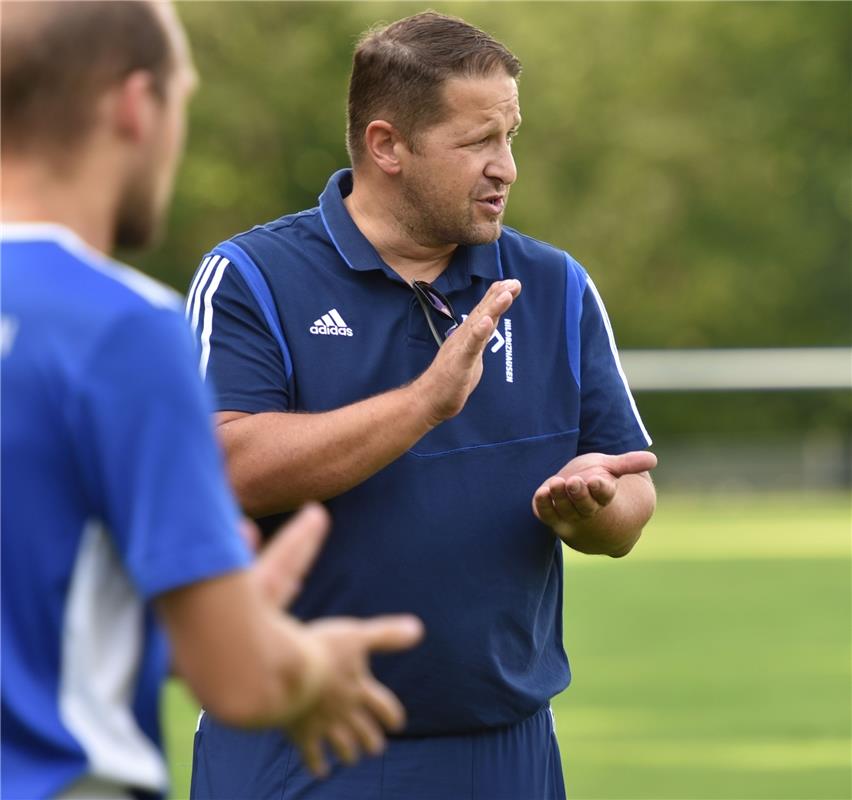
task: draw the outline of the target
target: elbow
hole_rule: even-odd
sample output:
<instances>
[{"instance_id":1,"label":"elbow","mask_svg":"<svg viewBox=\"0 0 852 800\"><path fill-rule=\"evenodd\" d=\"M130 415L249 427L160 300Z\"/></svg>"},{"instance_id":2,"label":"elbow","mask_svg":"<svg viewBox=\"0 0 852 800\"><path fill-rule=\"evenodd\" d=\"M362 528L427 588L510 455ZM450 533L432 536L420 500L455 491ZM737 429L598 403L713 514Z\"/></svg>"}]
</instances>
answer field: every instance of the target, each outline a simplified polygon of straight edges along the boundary
<instances>
[{"instance_id":1,"label":"elbow","mask_svg":"<svg viewBox=\"0 0 852 800\"><path fill-rule=\"evenodd\" d=\"M293 510L287 504L270 502L270 494L259 481L242 481L232 478L232 485L238 501L244 514L253 519L258 519L275 514Z\"/></svg>"},{"instance_id":2,"label":"elbow","mask_svg":"<svg viewBox=\"0 0 852 800\"><path fill-rule=\"evenodd\" d=\"M288 469L272 472L255 458L254 454L238 452L234 450L226 450L226 461L229 481L244 514L255 519L298 509L310 500L317 500L301 490L303 483L295 472Z\"/></svg>"},{"instance_id":3,"label":"elbow","mask_svg":"<svg viewBox=\"0 0 852 800\"><path fill-rule=\"evenodd\" d=\"M640 538L646 525L653 515L656 507L656 494L649 475L646 472L643 476L648 482L640 485L644 490L637 512L632 515L632 519L627 523L631 526L626 530L622 530L608 554L611 558L623 558L631 552Z\"/></svg>"},{"instance_id":4,"label":"elbow","mask_svg":"<svg viewBox=\"0 0 852 800\"><path fill-rule=\"evenodd\" d=\"M274 496L264 492L262 487L235 487L235 492L242 511L247 516L256 520L273 515L296 511L313 498L307 497L303 498Z\"/></svg>"},{"instance_id":5,"label":"elbow","mask_svg":"<svg viewBox=\"0 0 852 800\"><path fill-rule=\"evenodd\" d=\"M626 557L633 549L635 542L614 551L608 553L609 557L616 559L620 559Z\"/></svg>"},{"instance_id":6,"label":"elbow","mask_svg":"<svg viewBox=\"0 0 852 800\"><path fill-rule=\"evenodd\" d=\"M256 470L251 464L242 463L239 458L228 457L228 474L230 483L240 506L246 515L256 519L275 514L296 510L307 501L291 495L286 487L294 485L285 475L273 477Z\"/></svg>"},{"instance_id":7,"label":"elbow","mask_svg":"<svg viewBox=\"0 0 852 800\"><path fill-rule=\"evenodd\" d=\"M255 440L240 433L242 420L219 425L218 431L224 455L226 470L229 483L240 506L245 514L253 518L258 518L295 509L299 503L290 504L282 489L292 484L287 476L272 473L263 454L263 450Z\"/></svg>"},{"instance_id":8,"label":"elbow","mask_svg":"<svg viewBox=\"0 0 852 800\"><path fill-rule=\"evenodd\" d=\"M273 511L267 511L268 495L263 484L262 473L258 473L252 464L233 448L226 448L225 453L228 480L239 504L245 514L254 518L265 516Z\"/></svg>"},{"instance_id":9,"label":"elbow","mask_svg":"<svg viewBox=\"0 0 852 800\"><path fill-rule=\"evenodd\" d=\"M633 534L618 542L607 554L610 558L619 559L626 557L633 549L641 536L642 528L641 528Z\"/></svg>"}]
</instances>

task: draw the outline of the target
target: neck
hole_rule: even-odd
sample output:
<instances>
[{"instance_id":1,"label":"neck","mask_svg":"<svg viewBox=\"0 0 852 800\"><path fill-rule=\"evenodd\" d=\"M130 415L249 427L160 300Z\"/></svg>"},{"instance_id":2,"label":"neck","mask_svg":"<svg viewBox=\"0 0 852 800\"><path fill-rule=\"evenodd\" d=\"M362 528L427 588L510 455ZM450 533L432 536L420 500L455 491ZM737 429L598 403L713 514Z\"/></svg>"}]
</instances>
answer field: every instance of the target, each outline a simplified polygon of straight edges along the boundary
<instances>
[{"instance_id":1,"label":"neck","mask_svg":"<svg viewBox=\"0 0 852 800\"><path fill-rule=\"evenodd\" d=\"M61 177L47 160L34 158L2 158L2 185L0 189L0 219L5 223L24 222L42 222L60 224L70 229L89 245L104 253L111 252L114 242L112 199L104 184L88 173L85 166Z\"/></svg>"},{"instance_id":2,"label":"neck","mask_svg":"<svg viewBox=\"0 0 852 800\"><path fill-rule=\"evenodd\" d=\"M433 281L445 270L456 248L456 244L433 246L418 243L401 224L394 212L400 201L393 187L385 182L381 185L369 175L359 174L353 182L353 190L344 200L344 204L357 227L376 250L385 263L392 267L408 284L414 280Z\"/></svg>"}]
</instances>

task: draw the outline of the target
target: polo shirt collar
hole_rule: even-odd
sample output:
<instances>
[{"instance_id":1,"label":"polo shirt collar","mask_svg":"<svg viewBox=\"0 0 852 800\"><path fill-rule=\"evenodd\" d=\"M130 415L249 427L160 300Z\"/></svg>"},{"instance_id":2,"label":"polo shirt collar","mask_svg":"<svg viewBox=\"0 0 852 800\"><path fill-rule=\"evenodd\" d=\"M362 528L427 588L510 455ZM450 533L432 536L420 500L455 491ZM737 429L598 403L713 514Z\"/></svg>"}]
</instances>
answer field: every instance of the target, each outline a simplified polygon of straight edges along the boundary
<instances>
[{"instance_id":1,"label":"polo shirt collar","mask_svg":"<svg viewBox=\"0 0 852 800\"><path fill-rule=\"evenodd\" d=\"M352 191L353 181L351 169L344 169L333 173L319 199L319 208L322 221L332 243L345 263L351 269L360 271L381 270L392 277L399 278L381 258L376 250L356 226L342 200ZM487 245L458 246L448 267L436 282L439 287L443 285L450 289L461 288L471 283L470 277L474 275L493 280L501 279L503 274L498 245L496 241Z\"/></svg>"}]
</instances>

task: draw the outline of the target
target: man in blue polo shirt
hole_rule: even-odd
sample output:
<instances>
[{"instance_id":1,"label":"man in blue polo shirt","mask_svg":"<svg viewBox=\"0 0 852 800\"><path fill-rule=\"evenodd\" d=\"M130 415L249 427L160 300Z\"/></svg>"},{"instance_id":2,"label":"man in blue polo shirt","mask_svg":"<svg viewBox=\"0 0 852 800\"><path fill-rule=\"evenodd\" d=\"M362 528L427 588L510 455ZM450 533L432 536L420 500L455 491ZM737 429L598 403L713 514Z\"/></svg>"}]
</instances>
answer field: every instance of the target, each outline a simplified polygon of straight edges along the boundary
<instances>
[{"instance_id":1,"label":"man in blue polo shirt","mask_svg":"<svg viewBox=\"0 0 852 800\"><path fill-rule=\"evenodd\" d=\"M319 509L304 512L254 565L237 532L238 517L211 428L209 399L198 377L193 343L175 293L105 255L115 246L143 245L163 218L181 145L186 101L196 79L183 33L171 5L151 2L60 2L4 4L2 34L2 339L2 726L0 796L7 800L155 797L166 789L167 769L159 747L158 695L170 661L161 623L172 645L171 662L205 706L236 725L279 725L288 730L314 770L322 770L322 745L347 737L372 753L382 748L382 728L399 726L403 709L368 671L369 651L407 646L419 639L416 619L332 620L305 626L280 613L322 541L326 517ZM338 751L350 757L352 743Z\"/></svg>"},{"instance_id":2,"label":"man in blue polo shirt","mask_svg":"<svg viewBox=\"0 0 852 800\"><path fill-rule=\"evenodd\" d=\"M330 798L400 800L538 800L564 797L559 755L548 703L570 681L561 628L562 542L582 552L622 556L632 548L654 508L655 494L647 472L656 462L618 361L606 312L586 271L566 253L501 226L515 169L510 145L520 123L517 58L486 34L460 20L427 11L366 34L356 49L349 93L348 142L353 169L333 174L316 208L262 225L219 245L205 257L191 285L186 310L200 342L201 370L217 388L218 425L239 497L248 513L261 518L289 511L308 498L326 499L336 522L337 540L321 557L294 609L300 617L412 610L422 617L430 634L417 649L378 661L375 671L404 699L410 722L384 754L316 783L291 757L291 746L279 732L244 734L207 717L198 732L192 797Z\"/></svg>"}]
</instances>

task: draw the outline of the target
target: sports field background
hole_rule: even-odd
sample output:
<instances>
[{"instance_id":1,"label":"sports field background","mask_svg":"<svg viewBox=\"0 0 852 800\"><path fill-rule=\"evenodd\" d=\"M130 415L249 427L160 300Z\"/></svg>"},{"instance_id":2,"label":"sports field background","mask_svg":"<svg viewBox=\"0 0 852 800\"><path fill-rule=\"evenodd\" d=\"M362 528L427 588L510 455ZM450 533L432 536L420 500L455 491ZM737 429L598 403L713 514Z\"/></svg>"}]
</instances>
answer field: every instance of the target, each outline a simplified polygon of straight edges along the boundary
<instances>
[{"instance_id":1,"label":"sports field background","mask_svg":"<svg viewBox=\"0 0 852 800\"><path fill-rule=\"evenodd\" d=\"M850 346L849 298L852 291L848 111L852 95L852 3L493 3L436 1L432 6L481 26L509 45L525 63L520 94L525 123L513 150L520 171L507 212L507 224L571 252L589 269L605 299L621 350L654 349ZM850 798L850 615L850 405L847 391L643 392L638 402L659 456L660 509L636 551L623 560L566 555L566 641L574 673L573 686L554 702L570 798L736 800ZM349 163L344 146L346 81L356 34L378 21L397 19L424 7L400 2L245 2L180 3L202 82L192 106L187 158L179 177L169 233L159 249L133 262L184 292L206 247L256 223L313 206L330 172ZM196 711L174 684L165 697L175 797L186 798ZM707 487L800 487L797 494L704 493ZM847 494L808 493L827 486L846 487ZM671 493L674 486L701 491L701 498Z\"/></svg>"},{"instance_id":2,"label":"sports field background","mask_svg":"<svg viewBox=\"0 0 852 800\"><path fill-rule=\"evenodd\" d=\"M852 797L852 573L849 496L845 494L715 494L703 498L662 494L658 511L635 552L621 561L566 552L566 642L574 675L571 688L553 701L569 796L573 800L712 800L845 800ZM172 683L165 694L165 723L174 799L188 796L192 740L197 711L179 684Z\"/></svg>"}]
</instances>

